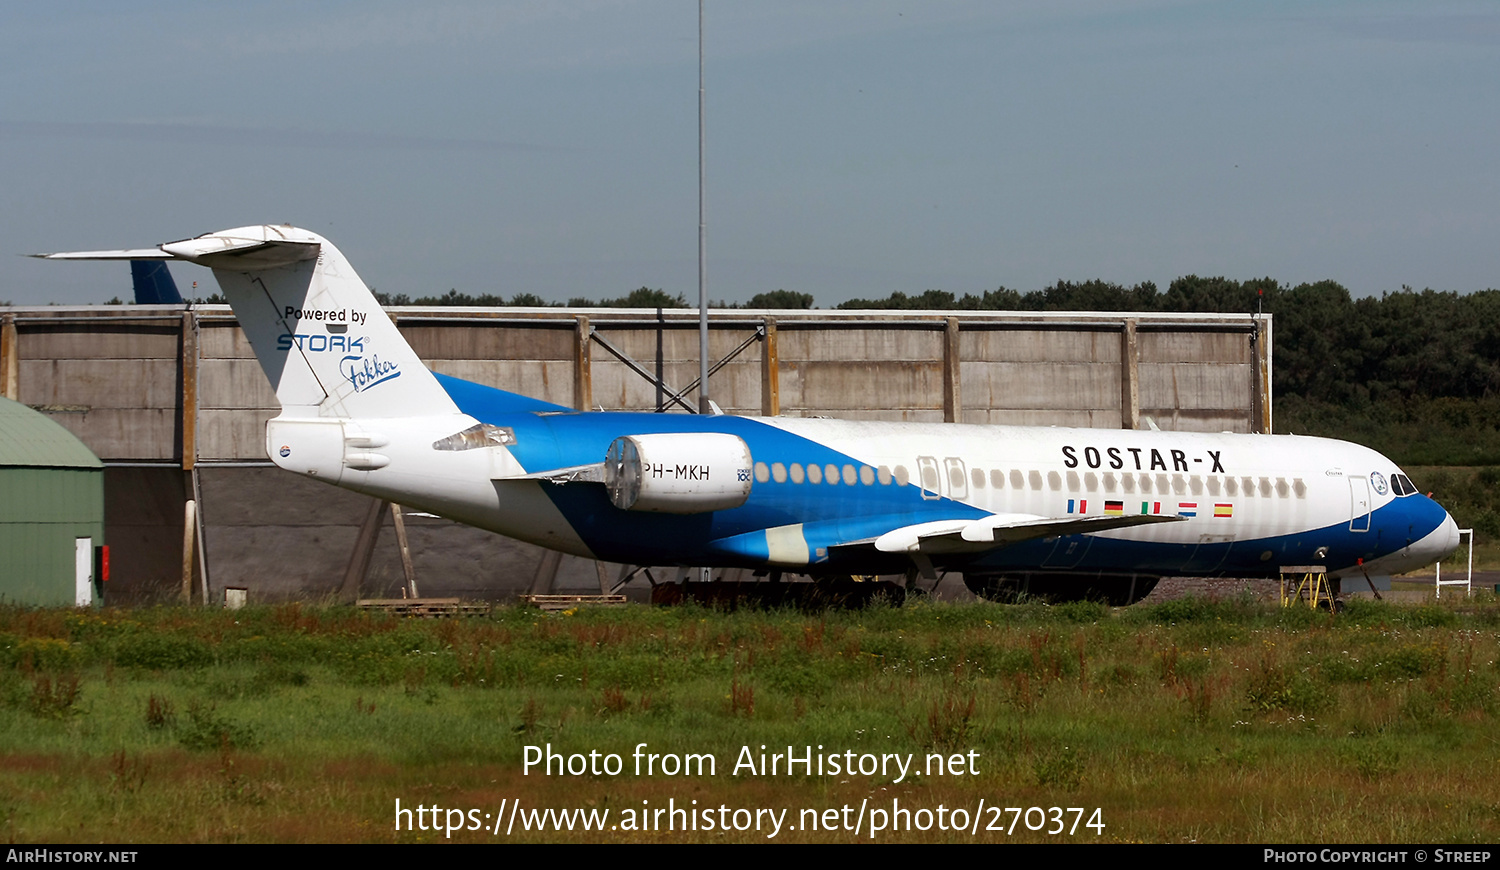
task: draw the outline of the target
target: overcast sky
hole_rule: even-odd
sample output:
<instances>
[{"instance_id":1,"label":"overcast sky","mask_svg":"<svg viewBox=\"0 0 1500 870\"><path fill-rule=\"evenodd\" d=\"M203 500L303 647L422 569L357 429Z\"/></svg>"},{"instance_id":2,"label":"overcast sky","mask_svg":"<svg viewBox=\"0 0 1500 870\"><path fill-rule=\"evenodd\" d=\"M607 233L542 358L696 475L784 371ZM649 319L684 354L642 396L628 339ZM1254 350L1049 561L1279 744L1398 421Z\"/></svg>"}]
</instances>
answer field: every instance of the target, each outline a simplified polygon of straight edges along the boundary
<instances>
[{"instance_id":1,"label":"overcast sky","mask_svg":"<svg viewBox=\"0 0 1500 870\"><path fill-rule=\"evenodd\" d=\"M1413 286L1465 292L1500 286L1500 9L1492 2L992 2L710 2L707 20L708 285L711 298L736 301L777 287L814 294L818 306L896 291L1038 289L1060 279L1167 283L1184 274L1341 281L1359 296ZM291 222L329 237L374 288L415 296L448 291L604 297L645 285L697 298L697 4L691 0L138 3L64 1L0 6L0 153L4 247L12 253L143 246L250 223ZM124 264L45 263L14 256L0 284L0 301L77 304L130 295ZM217 290L207 270L174 265L180 287Z\"/></svg>"}]
</instances>

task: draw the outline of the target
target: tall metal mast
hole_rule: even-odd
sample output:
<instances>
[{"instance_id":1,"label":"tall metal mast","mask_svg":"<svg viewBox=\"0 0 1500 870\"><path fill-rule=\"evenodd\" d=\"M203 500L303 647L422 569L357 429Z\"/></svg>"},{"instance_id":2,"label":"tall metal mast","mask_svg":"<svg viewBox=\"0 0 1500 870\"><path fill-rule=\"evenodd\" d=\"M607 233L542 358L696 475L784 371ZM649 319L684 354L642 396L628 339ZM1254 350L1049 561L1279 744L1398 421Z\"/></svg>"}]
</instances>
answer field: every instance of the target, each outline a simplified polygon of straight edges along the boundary
<instances>
[{"instance_id":1,"label":"tall metal mast","mask_svg":"<svg viewBox=\"0 0 1500 870\"><path fill-rule=\"evenodd\" d=\"M699 167L699 195L698 200L699 218L698 241L699 283L699 341L700 347L699 414L710 414L708 343L708 301L706 287L706 240L704 152L705 148L704 121L705 92L704 81L704 0L699 0L699 80L698 101L699 139L698 143Z\"/></svg>"}]
</instances>

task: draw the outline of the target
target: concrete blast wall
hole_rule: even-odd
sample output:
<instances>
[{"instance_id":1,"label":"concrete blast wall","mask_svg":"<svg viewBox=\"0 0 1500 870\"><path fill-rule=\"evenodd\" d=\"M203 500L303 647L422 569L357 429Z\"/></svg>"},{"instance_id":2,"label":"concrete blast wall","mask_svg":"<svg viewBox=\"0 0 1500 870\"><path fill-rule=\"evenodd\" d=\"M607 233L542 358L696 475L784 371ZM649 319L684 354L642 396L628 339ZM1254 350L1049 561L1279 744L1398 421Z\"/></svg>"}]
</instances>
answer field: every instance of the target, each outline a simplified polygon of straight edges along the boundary
<instances>
[{"instance_id":1,"label":"concrete blast wall","mask_svg":"<svg viewBox=\"0 0 1500 870\"><path fill-rule=\"evenodd\" d=\"M196 600L222 601L225 587L248 587L252 600L332 596L342 587L372 500L279 471L264 456L264 423L277 413L275 398L229 308L207 307L0 308L0 393L36 408L74 433L106 463L106 535L114 553L108 600L117 603L177 597L183 588L184 540L194 541L190 583ZM1270 432L1271 321L1269 315L759 311L711 311L710 356L725 361L712 377L710 395L727 413L1137 429L1149 417L1164 430ZM436 371L574 407L631 410L695 407L698 345L696 311L398 308L388 311L417 353ZM420 593L495 598L553 583L559 588L598 589L601 567L435 518L405 515ZM375 596L399 589L404 573L387 519L359 591ZM195 503L192 534L184 535L189 499ZM612 581L619 566L603 566Z\"/></svg>"}]
</instances>

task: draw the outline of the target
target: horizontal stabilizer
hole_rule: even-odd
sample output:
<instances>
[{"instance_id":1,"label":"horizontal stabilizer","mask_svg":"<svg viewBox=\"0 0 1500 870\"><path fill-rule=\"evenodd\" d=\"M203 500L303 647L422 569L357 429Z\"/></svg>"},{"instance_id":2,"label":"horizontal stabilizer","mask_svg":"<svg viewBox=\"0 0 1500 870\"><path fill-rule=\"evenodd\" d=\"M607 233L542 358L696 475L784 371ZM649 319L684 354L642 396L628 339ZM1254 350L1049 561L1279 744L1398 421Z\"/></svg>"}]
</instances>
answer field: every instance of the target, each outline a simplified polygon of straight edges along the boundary
<instances>
[{"instance_id":1,"label":"horizontal stabilizer","mask_svg":"<svg viewBox=\"0 0 1500 870\"><path fill-rule=\"evenodd\" d=\"M175 255L156 248L143 249L69 252L34 254L28 256L36 258L55 260L167 260L176 259Z\"/></svg>"},{"instance_id":2,"label":"horizontal stabilizer","mask_svg":"<svg viewBox=\"0 0 1500 870\"><path fill-rule=\"evenodd\" d=\"M290 227L254 226L208 234L190 239L162 244L156 248L142 249L70 252L31 255L38 258L56 260L183 260L217 269L259 270L280 267L315 258L320 250L320 242L312 238L290 236L299 232Z\"/></svg>"},{"instance_id":3,"label":"horizontal stabilizer","mask_svg":"<svg viewBox=\"0 0 1500 870\"><path fill-rule=\"evenodd\" d=\"M980 552L1032 539L1094 533L1132 526L1183 521L1184 517L1173 515L1089 516L1046 517L1024 514L995 514L975 520L965 519L934 521L898 528L881 535L873 541L874 548L882 552L958 553Z\"/></svg>"}]
</instances>

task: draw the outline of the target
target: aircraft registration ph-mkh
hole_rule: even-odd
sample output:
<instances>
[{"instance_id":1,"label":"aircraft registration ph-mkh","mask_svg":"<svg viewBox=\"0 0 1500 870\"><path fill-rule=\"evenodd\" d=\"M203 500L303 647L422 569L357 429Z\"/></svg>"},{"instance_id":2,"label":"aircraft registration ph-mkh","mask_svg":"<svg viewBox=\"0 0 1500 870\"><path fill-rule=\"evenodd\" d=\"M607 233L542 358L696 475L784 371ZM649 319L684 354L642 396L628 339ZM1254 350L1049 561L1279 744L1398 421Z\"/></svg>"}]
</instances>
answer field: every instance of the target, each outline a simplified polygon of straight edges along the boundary
<instances>
[{"instance_id":1,"label":"aircraft registration ph-mkh","mask_svg":"<svg viewBox=\"0 0 1500 870\"><path fill-rule=\"evenodd\" d=\"M958 571L975 593L1000 598L1023 590L1058 598L1103 597L1116 604L1137 602L1164 576L1275 577L1284 565L1324 565L1330 577L1407 571L1432 563L1457 548L1454 520L1380 453L1351 443L1312 437L581 411L431 372L414 353L342 254L324 238L300 228L265 225L226 230L147 249L37 255L51 259L182 260L212 268L274 389L282 411L266 425L270 460L287 471L568 553L622 564L742 568L823 576Z\"/></svg>"}]
</instances>

